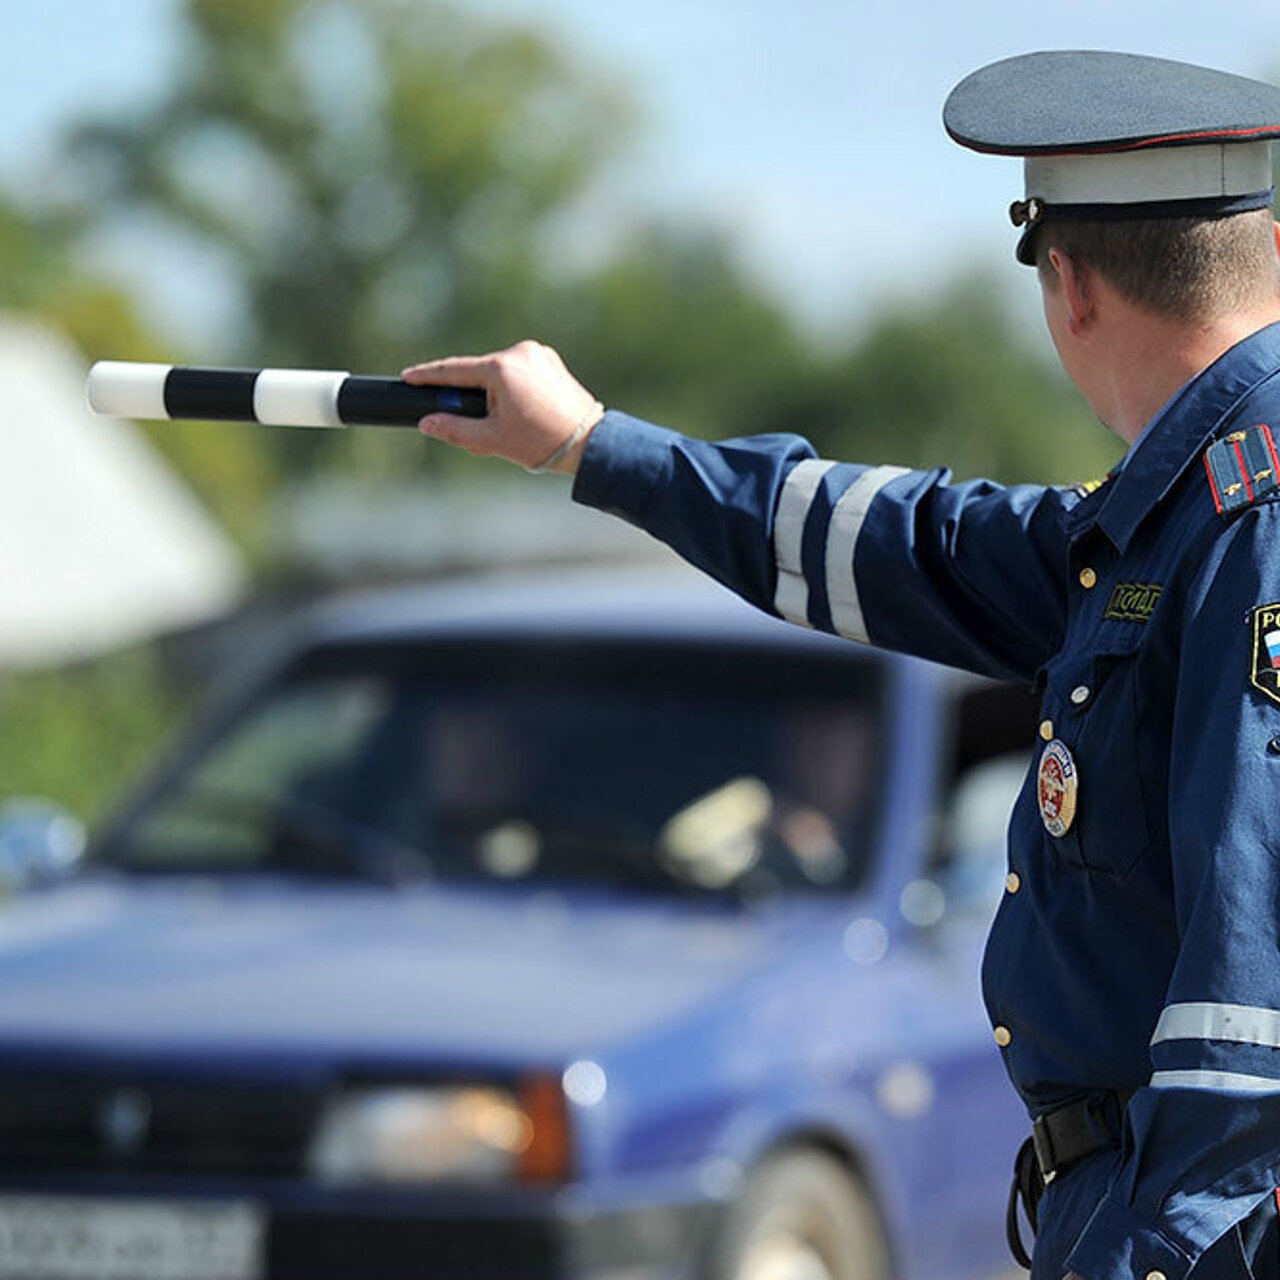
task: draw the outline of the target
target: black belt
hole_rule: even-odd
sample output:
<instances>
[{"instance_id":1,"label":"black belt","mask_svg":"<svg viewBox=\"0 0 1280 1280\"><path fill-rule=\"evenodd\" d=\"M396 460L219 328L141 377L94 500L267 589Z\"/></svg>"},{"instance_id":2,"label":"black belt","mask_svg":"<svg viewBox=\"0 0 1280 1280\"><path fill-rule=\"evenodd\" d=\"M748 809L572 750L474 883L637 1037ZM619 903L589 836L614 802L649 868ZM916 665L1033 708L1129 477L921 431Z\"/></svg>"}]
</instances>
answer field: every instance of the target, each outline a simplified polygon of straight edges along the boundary
<instances>
[{"instance_id":1,"label":"black belt","mask_svg":"<svg viewBox=\"0 0 1280 1280\"><path fill-rule=\"evenodd\" d=\"M1022 1243L1017 1218L1017 1207L1020 1198L1033 1232L1038 1229L1038 1206L1045 1187L1072 1164L1100 1150L1118 1146L1122 1136L1124 1111L1132 1093L1112 1092L1088 1096L1042 1115L1033 1124L1032 1136L1025 1141L1016 1158L1006 1220L1008 1242L1015 1261L1030 1270L1031 1260Z\"/></svg>"}]
</instances>

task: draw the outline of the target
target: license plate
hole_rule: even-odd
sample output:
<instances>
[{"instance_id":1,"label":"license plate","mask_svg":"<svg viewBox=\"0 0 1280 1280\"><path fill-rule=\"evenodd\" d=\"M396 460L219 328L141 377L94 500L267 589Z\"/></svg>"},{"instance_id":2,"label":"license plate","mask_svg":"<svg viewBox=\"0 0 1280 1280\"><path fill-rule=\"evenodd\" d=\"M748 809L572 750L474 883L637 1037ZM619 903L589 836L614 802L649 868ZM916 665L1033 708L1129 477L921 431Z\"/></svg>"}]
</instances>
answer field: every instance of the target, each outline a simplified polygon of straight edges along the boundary
<instances>
[{"instance_id":1,"label":"license plate","mask_svg":"<svg viewBox=\"0 0 1280 1280\"><path fill-rule=\"evenodd\" d=\"M0 1280L261 1280L265 1272L265 1212L249 1203L182 1203L109 1199L0 1196Z\"/></svg>"}]
</instances>

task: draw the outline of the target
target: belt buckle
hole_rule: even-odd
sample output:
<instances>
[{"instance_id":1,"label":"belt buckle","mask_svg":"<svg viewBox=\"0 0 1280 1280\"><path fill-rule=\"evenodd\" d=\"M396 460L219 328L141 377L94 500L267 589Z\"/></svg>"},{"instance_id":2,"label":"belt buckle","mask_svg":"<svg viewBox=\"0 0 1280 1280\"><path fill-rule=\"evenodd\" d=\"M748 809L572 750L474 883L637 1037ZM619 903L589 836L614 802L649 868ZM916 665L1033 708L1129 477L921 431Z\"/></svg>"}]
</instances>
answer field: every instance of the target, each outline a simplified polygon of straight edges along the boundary
<instances>
[{"instance_id":1,"label":"belt buckle","mask_svg":"<svg viewBox=\"0 0 1280 1280\"><path fill-rule=\"evenodd\" d=\"M1057 1171L1051 1136L1048 1127L1043 1118L1034 1121L1032 1127L1032 1141L1037 1163L1043 1181L1046 1187L1057 1177Z\"/></svg>"}]
</instances>

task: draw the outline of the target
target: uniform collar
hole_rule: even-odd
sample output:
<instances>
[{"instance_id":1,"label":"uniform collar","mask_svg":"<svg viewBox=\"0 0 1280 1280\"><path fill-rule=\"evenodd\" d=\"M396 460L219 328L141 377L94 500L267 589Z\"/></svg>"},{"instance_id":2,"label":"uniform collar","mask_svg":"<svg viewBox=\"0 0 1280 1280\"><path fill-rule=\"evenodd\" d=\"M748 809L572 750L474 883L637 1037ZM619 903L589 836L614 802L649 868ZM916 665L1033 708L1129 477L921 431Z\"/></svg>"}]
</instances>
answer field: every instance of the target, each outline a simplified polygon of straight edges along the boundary
<instances>
[{"instance_id":1,"label":"uniform collar","mask_svg":"<svg viewBox=\"0 0 1280 1280\"><path fill-rule=\"evenodd\" d=\"M1100 502L1080 504L1069 519L1069 531L1074 537L1096 522L1120 553L1124 552L1140 523L1161 501L1211 437L1259 385L1280 372L1280 321L1259 330L1235 345L1189 382L1160 410L1125 459L1122 467L1099 494Z\"/></svg>"}]
</instances>

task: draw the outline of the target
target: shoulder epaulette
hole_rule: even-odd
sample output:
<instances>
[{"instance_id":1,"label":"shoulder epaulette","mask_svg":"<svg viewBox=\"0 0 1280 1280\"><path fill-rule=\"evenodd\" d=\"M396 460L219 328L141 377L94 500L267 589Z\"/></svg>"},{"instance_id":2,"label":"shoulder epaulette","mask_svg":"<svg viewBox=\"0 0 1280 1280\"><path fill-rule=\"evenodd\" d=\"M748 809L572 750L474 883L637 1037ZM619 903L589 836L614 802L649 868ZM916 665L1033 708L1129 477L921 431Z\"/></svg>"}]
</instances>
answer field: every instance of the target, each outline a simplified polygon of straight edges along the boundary
<instances>
[{"instance_id":1,"label":"shoulder epaulette","mask_svg":"<svg viewBox=\"0 0 1280 1280\"><path fill-rule=\"evenodd\" d=\"M1219 514L1227 514L1252 504L1280 487L1280 461L1270 428L1265 424L1258 424L1242 431L1236 431L1210 445L1204 455L1205 467L1216 510Z\"/></svg>"}]
</instances>

